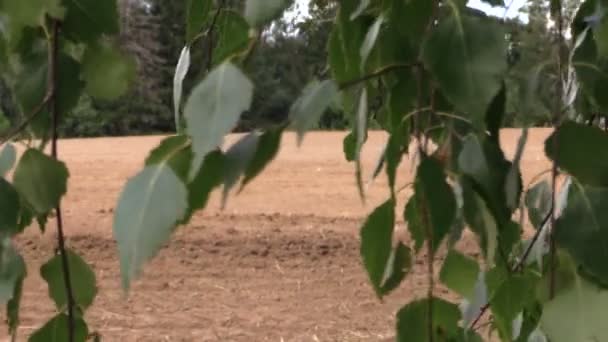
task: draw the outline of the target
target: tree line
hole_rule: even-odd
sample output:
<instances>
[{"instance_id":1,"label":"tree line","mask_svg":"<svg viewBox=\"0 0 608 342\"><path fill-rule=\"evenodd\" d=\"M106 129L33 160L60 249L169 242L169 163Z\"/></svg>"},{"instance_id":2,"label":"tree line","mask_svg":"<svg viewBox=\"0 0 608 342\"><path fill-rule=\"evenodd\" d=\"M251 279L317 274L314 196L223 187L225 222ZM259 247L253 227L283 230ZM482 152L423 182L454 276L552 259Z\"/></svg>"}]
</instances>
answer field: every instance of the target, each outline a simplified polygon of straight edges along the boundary
<instances>
[{"instance_id":1,"label":"tree line","mask_svg":"<svg viewBox=\"0 0 608 342\"><path fill-rule=\"evenodd\" d=\"M135 81L128 93L116 101L105 101L84 96L66 117L60 128L61 135L67 137L111 136L166 133L174 130L172 91L175 66L186 37L187 0L168 1L162 0L120 0L119 10L121 19L120 46L133 60ZM256 86L252 107L241 118L237 131L247 131L257 128L264 128L284 120L292 103L308 83L327 75L327 44L337 6L334 0L314 0L309 3L308 16L279 17L264 30L252 51L246 71ZM511 67L507 80L508 91L522 93L534 91L542 96L529 97L534 101L513 101L509 103L505 124L510 126L543 125L550 123L550 113L546 104L551 102L551 69L536 73L533 69L553 54L543 43L553 38L548 20L549 6L544 0L529 0L524 10L528 19L525 23L520 19L489 18L508 26L510 49L507 58ZM17 102L7 90L17 76L4 73L0 79L0 132L19 122ZM336 106L329 109L318 123L318 129L345 129L352 120L347 113ZM209 46L222 43L216 33L212 32L192 46L192 60L209 61ZM204 77L205 61L192 66L184 82L184 91L187 92ZM371 126L382 126L382 103L372 102L369 108L376 111ZM242 9L243 0L226 0L224 6L238 11ZM535 113L524 118L517 114L524 111ZM298 12L297 4L293 4L290 13ZM579 1L571 1L572 13ZM536 75L536 82L531 82L530 75ZM532 83L536 89L530 89ZM483 12L476 13L485 16Z\"/></svg>"}]
</instances>

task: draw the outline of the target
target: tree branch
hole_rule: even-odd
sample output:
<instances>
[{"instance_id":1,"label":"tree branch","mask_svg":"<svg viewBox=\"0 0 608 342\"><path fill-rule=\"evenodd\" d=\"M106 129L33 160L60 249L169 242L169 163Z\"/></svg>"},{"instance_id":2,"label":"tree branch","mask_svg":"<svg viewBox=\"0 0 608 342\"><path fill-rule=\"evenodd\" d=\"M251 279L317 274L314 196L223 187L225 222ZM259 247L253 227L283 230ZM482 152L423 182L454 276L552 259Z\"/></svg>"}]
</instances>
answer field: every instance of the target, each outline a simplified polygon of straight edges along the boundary
<instances>
[{"instance_id":1,"label":"tree branch","mask_svg":"<svg viewBox=\"0 0 608 342\"><path fill-rule=\"evenodd\" d=\"M47 106L53 95L53 90L49 88L49 90L41 102L37 106L32 109L30 113L26 115L23 121L17 126L0 139L0 145L2 145L14 138L15 136L24 131L34 118L43 110L45 106Z\"/></svg>"},{"instance_id":2,"label":"tree branch","mask_svg":"<svg viewBox=\"0 0 608 342\"><path fill-rule=\"evenodd\" d=\"M52 116L52 132L51 153L53 158L57 160L58 123L60 118L58 98L59 91L58 87L60 72L58 65L59 33L60 23L51 18L52 28L52 33L50 39L48 85L47 87L50 91L49 109ZM60 254L67 301L68 327L68 342L75 342L75 320L74 311L75 303L72 286L68 259L65 244L61 206L58 204L56 208L57 235L58 241L58 249Z\"/></svg>"},{"instance_id":3,"label":"tree branch","mask_svg":"<svg viewBox=\"0 0 608 342\"><path fill-rule=\"evenodd\" d=\"M339 86L340 90L344 90L358 84L366 81L372 79L379 77L387 73L400 69L411 68L415 67L420 63L414 62L415 63L396 64L392 64L379 68L379 69L361 77L351 80L340 83Z\"/></svg>"}]
</instances>

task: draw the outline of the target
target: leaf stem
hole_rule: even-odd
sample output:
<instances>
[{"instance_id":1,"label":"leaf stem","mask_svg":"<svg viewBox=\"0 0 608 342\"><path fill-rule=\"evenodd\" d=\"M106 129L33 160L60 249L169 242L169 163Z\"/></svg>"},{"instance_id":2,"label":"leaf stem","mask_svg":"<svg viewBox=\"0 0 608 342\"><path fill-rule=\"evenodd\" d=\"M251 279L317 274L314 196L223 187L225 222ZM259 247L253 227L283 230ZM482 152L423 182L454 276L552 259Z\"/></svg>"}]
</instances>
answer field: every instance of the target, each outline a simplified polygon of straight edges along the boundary
<instances>
[{"instance_id":1,"label":"leaf stem","mask_svg":"<svg viewBox=\"0 0 608 342\"><path fill-rule=\"evenodd\" d=\"M406 63L390 64L382 67L368 74L358 78L340 83L339 86L340 90L344 90L351 87L368 80L376 78L381 76L385 74L396 70L416 67L420 64L416 62L412 63Z\"/></svg>"},{"instance_id":2,"label":"leaf stem","mask_svg":"<svg viewBox=\"0 0 608 342\"><path fill-rule=\"evenodd\" d=\"M0 145L4 144L26 129L31 122L48 104L51 99L53 92L51 88L47 93L43 99L37 106L33 108L31 112L25 116L24 120L10 132L0 139Z\"/></svg>"},{"instance_id":3,"label":"leaf stem","mask_svg":"<svg viewBox=\"0 0 608 342\"><path fill-rule=\"evenodd\" d=\"M48 103L52 118L52 132L51 153L53 158L57 160L58 123L60 118L58 97L59 91L58 87L60 74L58 63L59 35L60 24L57 20L51 19L52 31L50 38L48 84L47 89L49 89L51 95ZM75 322L74 311L75 303L71 281L68 259L66 251L61 207L59 203L56 208L56 218L57 228L58 248L61 258L67 301L68 327L68 342L75 342Z\"/></svg>"}]
</instances>

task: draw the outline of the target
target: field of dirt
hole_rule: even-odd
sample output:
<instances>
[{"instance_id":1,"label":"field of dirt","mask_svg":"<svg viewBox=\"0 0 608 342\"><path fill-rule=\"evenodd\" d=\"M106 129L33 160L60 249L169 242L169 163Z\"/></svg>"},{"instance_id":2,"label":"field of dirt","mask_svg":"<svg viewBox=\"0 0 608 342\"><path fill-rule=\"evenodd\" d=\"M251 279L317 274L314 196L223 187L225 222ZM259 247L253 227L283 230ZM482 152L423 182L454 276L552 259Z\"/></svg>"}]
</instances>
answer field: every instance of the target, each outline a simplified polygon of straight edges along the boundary
<instances>
[{"instance_id":1,"label":"field of dirt","mask_svg":"<svg viewBox=\"0 0 608 342\"><path fill-rule=\"evenodd\" d=\"M139 170L148 151L160 141L161 137L115 138L66 140L59 142L60 156L70 167L69 192L63 203L69 247L79 252L93 267L97 275L99 295L86 317L92 330L99 332L106 341L382 341L393 336L394 315L400 306L415 297L424 295L425 287L424 265L420 259L408 279L383 304L375 297L361 266L358 249L358 229L367 213L388 196L384 177L369 185L366 205L360 203L354 181L354 167L342 157L342 140L344 133L310 133L299 150L294 135L286 134L278 159L240 195L230 199L228 207L220 212L217 193L204 213L197 215L191 224L180 228L171 241L145 269L144 275L127 295L121 290L116 246L111 233L113 209L125 181ZM39 265L52 256L55 243L54 224L51 220L46 234L41 234L35 225L16 241L28 261L29 276L25 284L19 340L24 342L28 335L53 315L54 307L47 295L46 285L39 276ZM543 142L549 130L533 130L523 160L524 178L526 182L549 166L544 157ZM381 133L371 133L364 152L366 171L372 169L386 139ZM520 131L504 131L503 142L509 157L513 155ZM405 162L399 173L399 186L411 180L411 166ZM466 251L473 255L478 251L470 237L464 244ZM7 335L4 329L0 334L0 341ZM401 195L405 198L410 194L405 190Z\"/></svg>"}]
</instances>

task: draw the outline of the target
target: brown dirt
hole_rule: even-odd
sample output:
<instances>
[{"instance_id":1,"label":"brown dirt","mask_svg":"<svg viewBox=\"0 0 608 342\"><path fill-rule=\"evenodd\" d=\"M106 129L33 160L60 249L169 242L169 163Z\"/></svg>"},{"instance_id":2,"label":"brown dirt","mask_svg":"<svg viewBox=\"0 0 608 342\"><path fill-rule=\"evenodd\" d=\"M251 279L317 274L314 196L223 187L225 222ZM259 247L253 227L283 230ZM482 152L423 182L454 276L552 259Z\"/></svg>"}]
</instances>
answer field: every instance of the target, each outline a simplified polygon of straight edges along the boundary
<instances>
[{"instance_id":1,"label":"brown dirt","mask_svg":"<svg viewBox=\"0 0 608 342\"><path fill-rule=\"evenodd\" d=\"M126 180L140 169L147 152L159 142L162 137L115 138L66 140L60 142L61 158L68 163L70 170L69 193L63 204L69 245L91 263L97 275L100 293L86 317L91 329L100 332L106 341L381 341L393 335L393 317L396 310L412 298L424 295L425 287L424 264L419 259L412 273L399 289L383 303L375 298L360 264L358 252L358 229L365 215L388 196L384 176L368 187L368 200L365 206L359 201L354 181L353 165L344 161L341 145L344 133L312 133L307 136L302 147L297 149L294 135L285 135L279 158L238 197L231 198L227 209L221 213L216 193L206 212L196 216L190 225L180 228L169 245L146 267L142 279L136 283L127 298L120 287L116 248L111 231L113 208ZM53 306L38 270L41 264L52 256L54 246L53 221L45 235L31 226L17 242L28 262L29 275L25 284L19 340L25 340L28 335L53 315ZM542 143L548 130L534 130L523 158L525 182L549 166L544 156ZM364 152L365 168L371 170L386 138L382 133L372 133ZM504 131L503 143L508 155L512 157L520 131ZM411 179L411 166L403 165L398 184L405 184ZM476 252L475 242L468 238L463 247L472 255Z\"/></svg>"}]
</instances>

